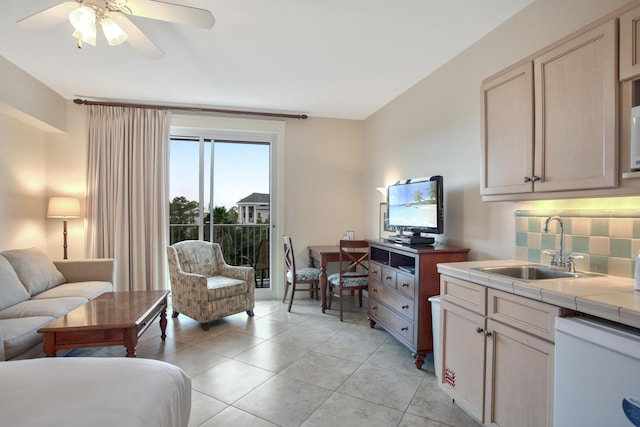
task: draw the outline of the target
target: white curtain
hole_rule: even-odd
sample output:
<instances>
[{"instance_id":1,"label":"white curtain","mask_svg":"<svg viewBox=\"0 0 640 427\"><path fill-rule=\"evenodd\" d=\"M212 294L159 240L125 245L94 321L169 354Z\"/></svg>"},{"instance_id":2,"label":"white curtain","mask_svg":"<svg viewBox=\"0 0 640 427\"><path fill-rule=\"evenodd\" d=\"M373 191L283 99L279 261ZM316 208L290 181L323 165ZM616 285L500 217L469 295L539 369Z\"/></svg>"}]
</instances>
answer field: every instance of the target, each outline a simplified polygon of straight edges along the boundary
<instances>
[{"instance_id":1,"label":"white curtain","mask_svg":"<svg viewBox=\"0 0 640 427\"><path fill-rule=\"evenodd\" d=\"M168 159L171 112L136 108L92 105L88 107L88 127L89 135L87 175L87 225L86 252L88 257L112 257L117 259L118 276L115 290L122 291L166 289L166 260L168 204Z\"/></svg>"}]
</instances>

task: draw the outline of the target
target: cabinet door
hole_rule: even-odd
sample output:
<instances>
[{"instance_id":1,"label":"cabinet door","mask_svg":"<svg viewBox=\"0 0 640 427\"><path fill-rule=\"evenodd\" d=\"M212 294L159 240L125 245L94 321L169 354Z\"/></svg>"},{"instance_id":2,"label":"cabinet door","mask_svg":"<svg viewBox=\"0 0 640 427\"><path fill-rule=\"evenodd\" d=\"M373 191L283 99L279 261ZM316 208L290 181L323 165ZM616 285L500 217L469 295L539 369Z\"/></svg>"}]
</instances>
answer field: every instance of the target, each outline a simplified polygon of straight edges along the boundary
<instances>
[{"instance_id":1,"label":"cabinet door","mask_svg":"<svg viewBox=\"0 0 640 427\"><path fill-rule=\"evenodd\" d=\"M553 385L554 363L554 347L551 343L496 321L489 319L486 327L491 334L487 340L486 390L485 424L504 427L553 426Z\"/></svg>"},{"instance_id":2,"label":"cabinet door","mask_svg":"<svg viewBox=\"0 0 640 427\"><path fill-rule=\"evenodd\" d=\"M616 70L617 60L617 19L602 25L575 37L538 57L534 61L535 95L535 137L534 174L541 179L533 185L536 192L587 189L613 187L617 185L617 139L616 130L617 92L618 82Z\"/></svg>"},{"instance_id":3,"label":"cabinet door","mask_svg":"<svg viewBox=\"0 0 640 427\"><path fill-rule=\"evenodd\" d=\"M640 8L636 8L626 13L620 17L620 28L619 32L620 36L619 65L620 81L637 77L640 73Z\"/></svg>"},{"instance_id":4,"label":"cabinet door","mask_svg":"<svg viewBox=\"0 0 640 427\"><path fill-rule=\"evenodd\" d=\"M441 300L440 361L439 385L459 406L469 414L482 422L484 405L485 337L483 333L485 325L485 317L452 304L445 300ZM481 332L477 331L478 327Z\"/></svg>"},{"instance_id":5,"label":"cabinet door","mask_svg":"<svg viewBox=\"0 0 640 427\"><path fill-rule=\"evenodd\" d=\"M482 156L481 195L487 195L531 192L534 184L530 180L533 174L533 71L531 61L484 82L481 88L482 95Z\"/></svg>"}]
</instances>

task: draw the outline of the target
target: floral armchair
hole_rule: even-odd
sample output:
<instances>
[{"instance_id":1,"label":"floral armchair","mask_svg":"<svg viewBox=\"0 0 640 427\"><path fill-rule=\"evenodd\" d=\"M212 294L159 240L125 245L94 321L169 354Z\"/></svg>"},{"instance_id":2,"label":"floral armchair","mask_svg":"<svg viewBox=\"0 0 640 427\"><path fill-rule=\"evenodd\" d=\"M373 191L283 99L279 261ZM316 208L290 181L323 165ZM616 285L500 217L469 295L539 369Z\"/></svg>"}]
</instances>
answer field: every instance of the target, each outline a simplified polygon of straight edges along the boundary
<instances>
[{"instance_id":1,"label":"floral armchair","mask_svg":"<svg viewBox=\"0 0 640 427\"><path fill-rule=\"evenodd\" d=\"M219 244L209 242L193 240L188 240L173 244L167 248L172 297L173 319L181 313L198 321L204 330L208 330L210 322L229 315L245 311L250 317L254 315L253 309L255 305L254 272L253 268L227 265L224 259Z\"/></svg>"}]
</instances>

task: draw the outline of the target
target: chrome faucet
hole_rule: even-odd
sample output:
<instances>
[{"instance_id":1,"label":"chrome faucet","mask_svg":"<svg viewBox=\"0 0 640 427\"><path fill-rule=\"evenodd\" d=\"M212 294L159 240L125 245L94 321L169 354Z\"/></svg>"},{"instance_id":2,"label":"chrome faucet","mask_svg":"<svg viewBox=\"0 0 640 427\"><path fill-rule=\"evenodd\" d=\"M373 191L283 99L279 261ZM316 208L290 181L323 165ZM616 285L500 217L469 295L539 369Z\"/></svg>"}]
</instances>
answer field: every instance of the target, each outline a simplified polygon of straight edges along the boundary
<instances>
[{"instance_id":1,"label":"chrome faucet","mask_svg":"<svg viewBox=\"0 0 640 427\"><path fill-rule=\"evenodd\" d=\"M565 260L564 255L564 224L562 220L559 216L551 216L546 219L544 223L543 230L546 234L549 230L549 223L554 220L558 221L560 228L560 247L558 256L556 261L552 255L551 266L555 266L559 267L564 268L568 267Z\"/></svg>"}]
</instances>

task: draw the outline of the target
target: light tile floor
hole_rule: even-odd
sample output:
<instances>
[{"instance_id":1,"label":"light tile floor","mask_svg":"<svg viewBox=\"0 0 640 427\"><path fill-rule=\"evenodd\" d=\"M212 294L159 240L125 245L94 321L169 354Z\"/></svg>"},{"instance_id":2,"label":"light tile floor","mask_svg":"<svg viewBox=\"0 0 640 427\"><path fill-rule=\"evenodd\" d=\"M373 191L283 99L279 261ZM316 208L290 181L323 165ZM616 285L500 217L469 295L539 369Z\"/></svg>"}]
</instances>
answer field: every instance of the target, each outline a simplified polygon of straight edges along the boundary
<instances>
[{"instance_id":1,"label":"light tile floor","mask_svg":"<svg viewBox=\"0 0 640 427\"><path fill-rule=\"evenodd\" d=\"M253 319L242 313L213 322L209 331L203 331L198 323L184 316L168 320L166 342L161 342L156 324L142 336L137 349L137 356L167 361L181 367L192 380L192 408L189 426L253 426L337 426L347 424L353 427L398 426L478 426L476 422L456 406L438 387L430 354L421 370L416 369L409 351L380 327L371 329L366 318L366 298L362 309L345 297L345 321L341 323L336 309L322 315L317 300L297 296L290 314L282 301L257 301ZM125 355L122 347L73 350L68 356L87 356L104 357Z\"/></svg>"}]
</instances>

